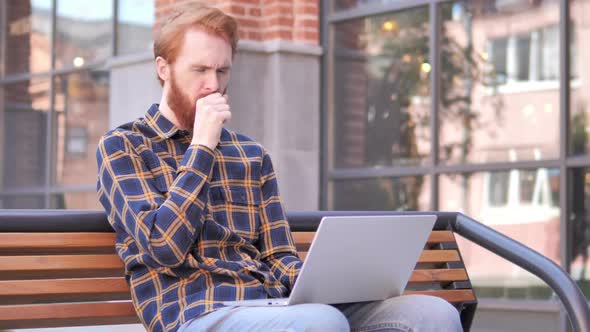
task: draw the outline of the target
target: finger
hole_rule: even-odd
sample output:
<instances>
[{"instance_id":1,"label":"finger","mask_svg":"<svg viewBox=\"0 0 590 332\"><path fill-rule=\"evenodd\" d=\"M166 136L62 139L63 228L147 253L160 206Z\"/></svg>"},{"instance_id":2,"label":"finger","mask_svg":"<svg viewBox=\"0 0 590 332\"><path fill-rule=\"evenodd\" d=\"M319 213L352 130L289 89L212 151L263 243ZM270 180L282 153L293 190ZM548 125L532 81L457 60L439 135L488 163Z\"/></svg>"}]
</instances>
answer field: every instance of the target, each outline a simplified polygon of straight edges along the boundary
<instances>
[{"instance_id":1,"label":"finger","mask_svg":"<svg viewBox=\"0 0 590 332\"><path fill-rule=\"evenodd\" d=\"M206 96L202 97L199 99L198 99L197 103L199 102L204 103L220 98L222 98L222 96L220 93L216 92L211 94L210 94Z\"/></svg>"},{"instance_id":2,"label":"finger","mask_svg":"<svg viewBox=\"0 0 590 332\"><path fill-rule=\"evenodd\" d=\"M222 97L217 97L219 98L214 98L206 100L204 103L208 105L220 105L227 104L227 100L226 99Z\"/></svg>"},{"instance_id":3,"label":"finger","mask_svg":"<svg viewBox=\"0 0 590 332\"><path fill-rule=\"evenodd\" d=\"M220 119L222 123L225 123L231 120L232 116L231 112L229 111L223 111L219 113L218 114Z\"/></svg>"},{"instance_id":4,"label":"finger","mask_svg":"<svg viewBox=\"0 0 590 332\"><path fill-rule=\"evenodd\" d=\"M210 108L213 111L219 112L230 111L230 106L226 104L220 104L216 105L211 105Z\"/></svg>"}]
</instances>

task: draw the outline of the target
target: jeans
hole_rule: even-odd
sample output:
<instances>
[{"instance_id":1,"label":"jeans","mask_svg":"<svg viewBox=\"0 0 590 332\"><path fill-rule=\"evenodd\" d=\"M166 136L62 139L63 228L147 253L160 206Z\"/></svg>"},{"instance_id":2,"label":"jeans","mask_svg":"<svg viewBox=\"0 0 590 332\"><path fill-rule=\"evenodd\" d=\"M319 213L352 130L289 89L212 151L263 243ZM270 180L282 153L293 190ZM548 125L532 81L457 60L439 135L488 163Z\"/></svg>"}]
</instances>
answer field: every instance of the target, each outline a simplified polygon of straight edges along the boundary
<instances>
[{"instance_id":1,"label":"jeans","mask_svg":"<svg viewBox=\"0 0 590 332\"><path fill-rule=\"evenodd\" d=\"M447 332L462 331L459 315L457 310L447 302L439 298L421 295L407 295L381 301L334 305L316 304L305 304L277 307L231 307L223 308L201 317L190 320L180 327L179 332L216 331L280 331L284 332L307 331L400 331L407 332L436 331Z\"/></svg>"}]
</instances>

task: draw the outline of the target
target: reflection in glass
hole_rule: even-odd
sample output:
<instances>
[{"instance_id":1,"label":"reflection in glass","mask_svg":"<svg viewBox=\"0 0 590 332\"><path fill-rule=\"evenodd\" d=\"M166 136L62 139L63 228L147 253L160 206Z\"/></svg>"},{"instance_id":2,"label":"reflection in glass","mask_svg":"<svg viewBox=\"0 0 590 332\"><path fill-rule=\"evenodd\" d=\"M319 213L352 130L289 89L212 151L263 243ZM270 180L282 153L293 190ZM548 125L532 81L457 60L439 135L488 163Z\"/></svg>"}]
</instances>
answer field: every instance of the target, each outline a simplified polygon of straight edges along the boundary
<instances>
[{"instance_id":1,"label":"reflection in glass","mask_svg":"<svg viewBox=\"0 0 590 332\"><path fill-rule=\"evenodd\" d=\"M0 27L4 31L6 36L5 45L5 57L2 61L4 61L5 75L21 73L36 73L50 70L51 52L51 30L52 0L8 0L3 3L6 19Z\"/></svg>"},{"instance_id":2,"label":"reflection in glass","mask_svg":"<svg viewBox=\"0 0 590 332\"><path fill-rule=\"evenodd\" d=\"M43 195L35 195L32 194L28 195L1 196L0 197L0 209L41 209L45 208L45 199Z\"/></svg>"},{"instance_id":3,"label":"reflection in glass","mask_svg":"<svg viewBox=\"0 0 590 332\"><path fill-rule=\"evenodd\" d=\"M572 213L568 221L569 240L571 239L568 250L571 254L572 260L570 263L571 276L575 279L587 298L590 298L590 263L589 259L590 245L590 168L579 168L570 170L571 182L571 187L568 194L572 197L571 204Z\"/></svg>"},{"instance_id":4,"label":"reflection in glass","mask_svg":"<svg viewBox=\"0 0 590 332\"><path fill-rule=\"evenodd\" d=\"M559 196L560 174L558 169L547 169L541 168L530 170L512 170L505 172L491 172L467 174L449 174L440 176L440 189L439 208L444 211L459 211L532 248L559 264L560 260L560 219ZM521 298L544 299L551 297L551 292L544 282L524 270L469 241L457 238L469 275L479 297Z\"/></svg>"},{"instance_id":5,"label":"reflection in glass","mask_svg":"<svg viewBox=\"0 0 590 332\"><path fill-rule=\"evenodd\" d=\"M152 35L152 27L154 23L154 1L134 0L119 0L117 3L117 17L119 21L117 23L117 55L151 51L153 42Z\"/></svg>"},{"instance_id":6,"label":"reflection in glass","mask_svg":"<svg viewBox=\"0 0 590 332\"><path fill-rule=\"evenodd\" d=\"M96 163L94 153L100 138L108 129L109 75L108 71L95 70L97 71L84 71L66 75L56 76L55 81L55 117L53 123L53 131L54 143L52 149L53 171L53 184L75 186L95 183L96 173Z\"/></svg>"},{"instance_id":7,"label":"reflection in glass","mask_svg":"<svg viewBox=\"0 0 590 332\"><path fill-rule=\"evenodd\" d=\"M430 193L429 178L425 176L414 176L416 177L392 178L382 178L351 180L340 180L330 183L330 203L329 201L330 210L398 210L402 211L413 210L429 210Z\"/></svg>"},{"instance_id":8,"label":"reflection in glass","mask_svg":"<svg viewBox=\"0 0 590 332\"><path fill-rule=\"evenodd\" d=\"M152 28L154 21L154 1L136 0L119 0L117 3L118 7L117 46L117 53L118 55L149 51L152 47Z\"/></svg>"},{"instance_id":9,"label":"reflection in glass","mask_svg":"<svg viewBox=\"0 0 590 332\"><path fill-rule=\"evenodd\" d=\"M45 186L45 169L47 164L46 151L47 125L50 102L49 90L50 82L46 79L33 79L2 86L0 100L0 192L9 189L22 189Z\"/></svg>"},{"instance_id":10,"label":"reflection in glass","mask_svg":"<svg viewBox=\"0 0 590 332\"><path fill-rule=\"evenodd\" d=\"M50 201L50 209L70 209L93 210L101 210L103 209L99 202L97 197L96 192L68 192L64 193L52 194Z\"/></svg>"},{"instance_id":11,"label":"reflection in glass","mask_svg":"<svg viewBox=\"0 0 590 332\"><path fill-rule=\"evenodd\" d=\"M80 67L94 61L104 60L111 56L112 50L113 31L112 27L113 11L113 1L90 1L68 0L57 0L56 45L56 68L63 68Z\"/></svg>"},{"instance_id":12,"label":"reflection in glass","mask_svg":"<svg viewBox=\"0 0 590 332\"><path fill-rule=\"evenodd\" d=\"M331 102L332 123L333 131L330 135L330 151L333 155L329 159L335 168L367 167L420 164L429 155L430 149L429 120L429 81L430 65L428 61L429 21L428 7L421 7L416 9L349 21L335 25L333 79L333 98Z\"/></svg>"},{"instance_id":13,"label":"reflection in glass","mask_svg":"<svg viewBox=\"0 0 590 332\"><path fill-rule=\"evenodd\" d=\"M590 151L590 142L589 138L590 128L590 70L587 59L589 58L588 47L583 47L588 45L590 37L590 29L588 25L588 15L590 15L590 2L583 0L571 0L570 5L571 20L570 21L571 35L570 52L571 56L570 71L570 86L571 92L570 103L571 107L570 116L570 130L569 153L575 155L587 155Z\"/></svg>"},{"instance_id":14,"label":"reflection in glass","mask_svg":"<svg viewBox=\"0 0 590 332\"><path fill-rule=\"evenodd\" d=\"M441 101L439 118L440 138L439 156L442 163L477 163L553 159L559 157L559 6L558 0L540 1L517 0L511 1L459 1L442 4L441 55Z\"/></svg>"}]
</instances>

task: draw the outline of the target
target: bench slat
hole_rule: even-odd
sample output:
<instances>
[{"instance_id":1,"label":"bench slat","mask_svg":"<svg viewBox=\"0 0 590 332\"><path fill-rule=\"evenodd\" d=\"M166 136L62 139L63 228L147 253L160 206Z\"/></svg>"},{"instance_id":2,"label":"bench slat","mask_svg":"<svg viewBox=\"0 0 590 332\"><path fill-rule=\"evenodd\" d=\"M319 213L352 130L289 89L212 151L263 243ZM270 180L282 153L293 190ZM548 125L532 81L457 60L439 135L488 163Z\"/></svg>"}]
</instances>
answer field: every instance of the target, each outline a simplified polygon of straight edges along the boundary
<instances>
[{"instance_id":1,"label":"bench slat","mask_svg":"<svg viewBox=\"0 0 590 332\"><path fill-rule=\"evenodd\" d=\"M418 260L418 263L438 263L455 262L461 260L459 255L456 250L423 250L421 255ZM302 252L298 252L299 256L304 261L307 255L306 250Z\"/></svg>"},{"instance_id":2,"label":"bench slat","mask_svg":"<svg viewBox=\"0 0 590 332\"><path fill-rule=\"evenodd\" d=\"M119 302L100 302L78 303L42 304L20 305L6 305L0 306L0 328L4 329L13 328L30 328L41 327L90 325L111 324L134 323L139 322L131 301L121 301Z\"/></svg>"},{"instance_id":3,"label":"bench slat","mask_svg":"<svg viewBox=\"0 0 590 332\"><path fill-rule=\"evenodd\" d=\"M432 290L412 291L408 291L404 292L404 295L420 294L425 295L436 296L442 298L451 303L466 302L470 302L475 301L475 295L471 289L462 289L458 290Z\"/></svg>"},{"instance_id":4,"label":"bench slat","mask_svg":"<svg viewBox=\"0 0 590 332\"><path fill-rule=\"evenodd\" d=\"M58 294L89 294L112 293L127 293L130 291L128 286L124 277L115 277L111 278L85 278L63 279L37 280L8 280L0 281L0 297L5 296L45 295Z\"/></svg>"},{"instance_id":5,"label":"bench slat","mask_svg":"<svg viewBox=\"0 0 590 332\"><path fill-rule=\"evenodd\" d=\"M84 233L0 233L0 250L11 249L9 250L56 249L75 249L88 248L93 249L102 248L114 250L115 233L90 233L86 232Z\"/></svg>"},{"instance_id":6,"label":"bench slat","mask_svg":"<svg viewBox=\"0 0 590 332\"><path fill-rule=\"evenodd\" d=\"M460 256L456 250L423 250L421 255L418 260L418 263L440 263L453 262L460 261Z\"/></svg>"},{"instance_id":7,"label":"bench slat","mask_svg":"<svg viewBox=\"0 0 590 332\"><path fill-rule=\"evenodd\" d=\"M464 269L426 269L422 270L414 270L408 282L414 283L433 282L433 281L442 282L463 281L468 280L468 275Z\"/></svg>"},{"instance_id":8,"label":"bench slat","mask_svg":"<svg viewBox=\"0 0 590 332\"><path fill-rule=\"evenodd\" d=\"M120 269L124 267L123 262L116 254L106 255L57 255L35 256L6 256L0 257L0 272L19 271L35 271L58 270L85 270L108 269Z\"/></svg>"},{"instance_id":9,"label":"bench slat","mask_svg":"<svg viewBox=\"0 0 590 332\"><path fill-rule=\"evenodd\" d=\"M444 242L454 242L455 240L453 233L450 231L432 231L427 241L428 244L432 244ZM294 239L296 244L302 246L307 245L309 246L314 238L315 232L293 232Z\"/></svg>"}]
</instances>

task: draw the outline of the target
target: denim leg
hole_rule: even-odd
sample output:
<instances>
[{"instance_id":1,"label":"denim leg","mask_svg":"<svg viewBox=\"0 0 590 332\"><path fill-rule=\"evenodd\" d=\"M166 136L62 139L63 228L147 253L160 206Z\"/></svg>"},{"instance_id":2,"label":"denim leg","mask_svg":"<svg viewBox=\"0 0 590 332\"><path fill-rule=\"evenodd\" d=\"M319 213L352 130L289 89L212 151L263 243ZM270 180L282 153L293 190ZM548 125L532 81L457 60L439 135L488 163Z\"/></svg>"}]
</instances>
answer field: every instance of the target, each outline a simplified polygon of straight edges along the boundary
<instances>
[{"instance_id":1,"label":"denim leg","mask_svg":"<svg viewBox=\"0 0 590 332\"><path fill-rule=\"evenodd\" d=\"M457 309L447 302L437 297L421 295L408 295L388 299L383 301L348 304L337 305L336 307L342 311L348 319L351 327L351 331L357 332L380 331L392 331L415 332L434 331L447 332L462 331L460 319Z\"/></svg>"},{"instance_id":2,"label":"denim leg","mask_svg":"<svg viewBox=\"0 0 590 332\"><path fill-rule=\"evenodd\" d=\"M341 331L345 332L349 331L349 325L345 316L338 310L332 306L320 304L303 304L298 305L279 307L232 307L224 308L199 318L193 319L182 325L178 332L217 331L277 331L285 332L314 331Z\"/></svg>"}]
</instances>

